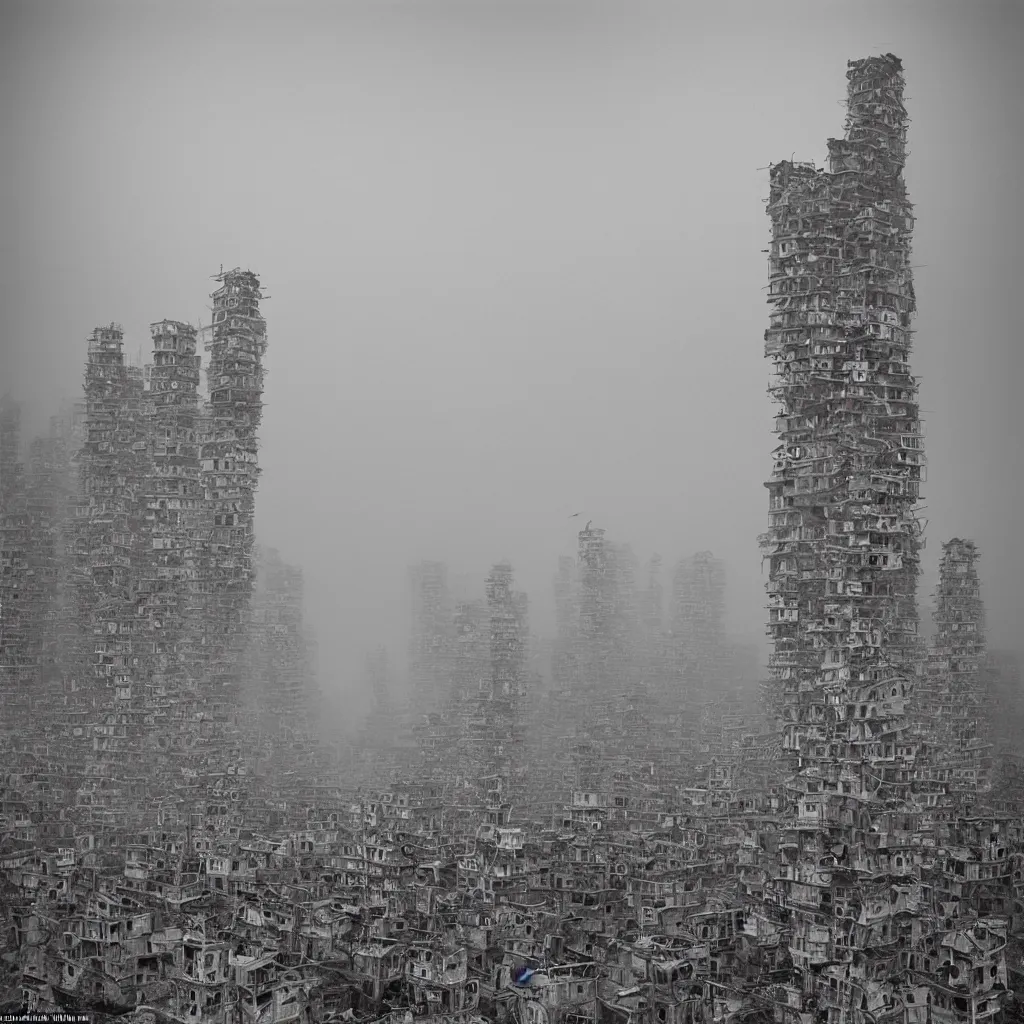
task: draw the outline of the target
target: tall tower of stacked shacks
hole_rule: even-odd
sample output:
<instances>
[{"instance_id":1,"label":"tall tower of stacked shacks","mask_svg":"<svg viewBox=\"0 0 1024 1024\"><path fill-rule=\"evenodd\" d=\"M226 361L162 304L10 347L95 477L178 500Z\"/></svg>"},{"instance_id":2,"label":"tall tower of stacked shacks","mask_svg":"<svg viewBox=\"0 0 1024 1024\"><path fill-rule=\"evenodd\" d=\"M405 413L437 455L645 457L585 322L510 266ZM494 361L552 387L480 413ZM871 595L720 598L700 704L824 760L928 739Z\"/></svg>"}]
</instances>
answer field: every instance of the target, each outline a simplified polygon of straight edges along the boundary
<instances>
[{"instance_id":1,"label":"tall tower of stacked shacks","mask_svg":"<svg viewBox=\"0 0 1024 1024\"><path fill-rule=\"evenodd\" d=\"M609 697L613 655L612 630L614 605L612 559L604 529L593 527L588 523L578 536L578 604L579 624L577 633L576 674L573 687L573 702L576 708L574 737L571 744L572 762L572 789L582 788L585 779L590 786L601 788L607 770L608 750L607 741L611 720Z\"/></svg>"},{"instance_id":2,"label":"tall tower of stacked shacks","mask_svg":"<svg viewBox=\"0 0 1024 1024\"><path fill-rule=\"evenodd\" d=\"M150 422L151 464L144 500L144 549L136 602L137 629L144 629L148 656L147 698L154 710L155 740L164 751L195 743L199 664L195 642L202 609L198 592L201 557L207 526L200 476L200 445L202 430L197 390L201 368L195 327L179 321L164 320L151 325L152 363L147 369L147 412Z\"/></svg>"},{"instance_id":3,"label":"tall tower of stacked shacks","mask_svg":"<svg viewBox=\"0 0 1024 1024\"><path fill-rule=\"evenodd\" d=\"M973 811L979 797L991 788L990 746L985 739L983 702L985 683L983 674L986 655L984 611L977 568L978 553L974 542L956 538L943 545L933 614L935 630L917 703L926 730L925 739L934 752L928 760L931 776L923 787L928 793L928 803L936 808L936 818L948 820Z\"/></svg>"},{"instance_id":4,"label":"tall tower of stacked shacks","mask_svg":"<svg viewBox=\"0 0 1024 1024\"><path fill-rule=\"evenodd\" d=\"M829 141L830 173L786 160L771 170L771 325L764 337L776 378L771 393L780 406L775 426L780 441L769 489L770 527L762 547L769 564L770 631L775 645L771 663L784 720L784 746L792 755L800 787L808 773L834 777L810 804L826 814L847 762L870 765L883 790L896 786L896 771L886 759L904 754L905 702L913 682L917 632L915 593L921 532L915 515L923 457L916 384L908 364L914 296L910 266L911 209L902 176L906 131L901 65L893 56L852 63L849 73L847 138Z\"/></svg>"},{"instance_id":5,"label":"tall tower of stacked shacks","mask_svg":"<svg viewBox=\"0 0 1024 1024\"><path fill-rule=\"evenodd\" d=\"M94 676L101 688L113 689L115 700L130 700L133 671L134 596L140 526L142 466L146 448L142 420L142 382L136 368L128 366L123 351L123 332L118 324L94 330L88 349L85 390L87 431L80 459L89 513L83 524L91 578L86 585L94 597L93 631L106 639L97 645Z\"/></svg>"},{"instance_id":6,"label":"tall tower of stacked shacks","mask_svg":"<svg viewBox=\"0 0 1024 1024\"><path fill-rule=\"evenodd\" d=\"M54 421L50 437L33 446L32 470L39 544L44 538L52 552L38 551L46 624L39 632L48 690L64 690L63 710L51 713L67 757L81 771L74 800L81 820L104 825L125 814L137 824L152 818L147 772L138 756L144 753L163 769L185 765L200 737L218 741L225 731L217 722L236 701L251 576L252 513L265 334L258 308L259 282L248 272L222 274L214 300L211 406L201 412L197 395L200 361L195 328L169 319L152 324L153 362L146 370L127 364L120 325L96 328L88 342L84 404ZM80 435L77 488L72 487L68 450Z\"/></svg>"},{"instance_id":7,"label":"tall tower of stacked shacks","mask_svg":"<svg viewBox=\"0 0 1024 1024\"><path fill-rule=\"evenodd\" d=\"M535 803L545 805L558 815L572 785L575 772L573 746L579 705L576 698L581 679L580 599L581 595L580 570L574 556L559 556L557 571L552 579L555 610L556 636L551 648L550 663L552 686L538 701L538 720L534 731L535 747L541 759L532 775L538 786Z\"/></svg>"},{"instance_id":8,"label":"tall tower of stacked shacks","mask_svg":"<svg viewBox=\"0 0 1024 1024\"><path fill-rule=\"evenodd\" d=\"M793 972L783 995L792 1010L826 1012L830 1021L877 1022L917 1019L915 1006L928 1004L930 1019L973 1020L994 1013L1005 978L1006 921L988 917L993 905L978 899L978 870L966 862L999 856L993 838L1000 826L963 820L944 826L928 822L917 794L919 756L928 752L915 740L908 711L920 655L916 593L922 530L915 515L924 462L916 380L910 375L911 321L915 306L910 257L913 218L903 177L907 126L901 61L890 54L849 63L846 137L829 140L829 171L785 160L771 168L771 322L764 341L773 366L779 440L769 491L769 531L761 538L769 572L771 700L779 718L788 770L786 828L778 844L778 901L788 908L787 937Z\"/></svg>"},{"instance_id":9,"label":"tall tower of stacked shacks","mask_svg":"<svg viewBox=\"0 0 1024 1024\"><path fill-rule=\"evenodd\" d=\"M263 361L267 346L266 327L259 306L262 295L259 279L253 272L236 269L218 275L220 286L213 294L212 333L206 347L209 354L207 373L209 401L201 453L201 480L211 524L203 553L202 585L205 601L203 654L207 668L205 683L209 697L223 700L224 712L237 705L241 680L241 660L255 575L253 560L255 493L259 474L257 432L262 417Z\"/></svg>"},{"instance_id":10,"label":"tall tower of stacked shacks","mask_svg":"<svg viewBox=\"0 0 1024 1024\"><path fill-rule=\"evenodd\" d=\"M458 602L455 609L450 654L450 682L444 726L443 750L438 751L442 763L437 767L449 783L447 792L452 822L475 829L485 815L490 782L487 778L493 767L490 763L491 746L486 731L488 726L487 709L491 676L489 619L486 600L477 598Z\"/></svg>"},{"instance_id":11,"label":"tall tower of stacked shacks","mask_svg":"<svg viewBox=\"0 0 1024 1024\"><path fill-rule=\"evenodd\" d=\"M133 761L143 723L140 685L145 639L137 628L135 607L141 552L143 498L147 477L148 448L143 417L143 381L141 368L128 366L123 350L123 332L118 324L95 329L89 341L85 374L85 434L79 455L80 493L74 529L78 638L71 668L77 684L83 683L94 711L83 741L91 741L93 757L77 799L85 815L97 825L107 825L127 810L144 815L145 801L136 800L143 783L138 765Z\"/></svg>"},{"instance_id":12,"label":"tall tower of stacked shacks","mask_svg":"<svg viewBox=\"0 0 1024 1024\"><path fill-rule=\"evenodd\" d=\"M773 366L779 443L769 483L769 532L762 537L762 552L769 562L769 630L774 646L770 667L791 777L789 784L797 859L828 857L838 866L846 850L888 809L899 813L908 795L905 775L915 756L907 737L906 700L913 684L914 668L905 656L917 634L915 592L920 530L915 516L922 462L916 386L908 361L914 300L910 261L911 211L902 176L906 131L901 65L893 56L854 62L849 67L847 137L829 141L830 172L787 160L771 168L771 324L765 335L765 351ZM813 969L833 958L843 960L866 895L853 877L849 898L823 927L814 912L795 911L790 946L799 986L814 991Z\"/></svg>"},{"instance_id":13,"label":"tall tower of stacked shacks","mask_svg":"<svg viewBox=\"0 0 1024 1024\"><path fill-rule=\"evenodd\" d=\"M609 792L613 781L621 782L637 752L633 734L637 711L644 701L638 691L643 681L638 655L642 632L635 585L636 559L629 547L609 542L603 529L587 525L578 535L578 554L575 581L564 568L558 579L562 619L575 611L579 624L561 640L560 666L572 695L568 718L575 724L566 748L570 789Z\"/></svg>"},{"instance_id":14,"label":"tall tower of stacked shacks","mask_svg":"<svg viewBox=\"0 0 1024 1024\"><path fill-rule=\"evenodd\" d=\"M485 584L490 628L490 678L484 694L487 720L486 739L490 750L488 775L497 783L490 788L501 800L492 799L491 803L512 804L522 799L525 782L525 728L526 702L525 655L528 632L526 595L515 591L513 571L510 563L502 562L493 566Z\"/></svg>"},{"instance_id":15,"label":"tall tower of stacked shacks","mask_svg":"<svg viewBox=\"0 0 1024 1024\"><path fill-rule=\"evenodd\" d=\"M76 542L82 603L86 663L92 661L89 652L96 656L90 689L110 687L116 680L121 686L128 685L132 623L125 615L131 594L132 536L137 514L132 448L135 438L130 418L130 383L123 348L123 331L114 323L94 330L89 341L85 374L86 425L79 459L82 503L76 521Z\"/></svg>"},{"instance_id":16,"label":"tall tower of stacked shacks","mask_svg":"<svg viewBox=\"0 0 1024 1024\"><path fill-rule=\"evenodd\" d=\"M526 596L515 591L512 567L504 562L494 565L485 582L485 598L460 601L449 618L446 586L434 563L425 563L413 570L414 592L418 599L411 652L414 684L426 690L423 696L412 695L420 710L414 730L423 760L418 774L446 790L450 821L474 830L481 822L499 826L508 823L511 805L523 796L526 774L525 728L526 702L525 648L528 636ZM445 699L430 705L426 700L434 686Z\"/></svg>"}]
</instances>

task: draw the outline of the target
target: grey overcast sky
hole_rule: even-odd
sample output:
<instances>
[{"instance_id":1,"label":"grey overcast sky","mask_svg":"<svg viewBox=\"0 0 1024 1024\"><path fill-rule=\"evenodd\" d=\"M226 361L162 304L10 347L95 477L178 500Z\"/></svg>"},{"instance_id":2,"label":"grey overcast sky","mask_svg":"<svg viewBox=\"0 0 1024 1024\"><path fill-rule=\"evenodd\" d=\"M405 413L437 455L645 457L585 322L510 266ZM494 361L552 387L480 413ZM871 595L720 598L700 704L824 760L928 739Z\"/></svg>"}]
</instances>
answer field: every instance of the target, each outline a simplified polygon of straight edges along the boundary
<instances>
[{"instance_id":1,"label":"grey overcast sky","mask_svg":"<svg viewBox=\"0 0 1024 1024\"><path fill-rule=\"evenodd\" d=\"M711 549L729 561L731 629L761 639L764 595L756 537L767 525L765 479L774 442L764 349L768 163L791 156L823 162L826 138L843 133L846 60L889 51L904 59L911 124L908 182L915 205L918 318L914 359L927 426L929 547L921 595L925 614L941 541L962 534L978 540L993 644L1018 646L1022 631L1024 428L1021 327L1022 5L924 2L455 2L122 3L48 0L0 7L2 237L0 386L30 404L37 429L63 396L79 395L87 333L112 319L124 324L128 351L148 361L150 321L203 318L219 265L251 267L265 282L270 342L257 533L308 573L308 616L319 633L325 687L352 693L367 646L383 641L401 659L406 564L425 556L482 579L493 560L511 558L541 629L546 628L557 555L573 552L578 509L645 557Z\"/></svg>"}]
</instances>

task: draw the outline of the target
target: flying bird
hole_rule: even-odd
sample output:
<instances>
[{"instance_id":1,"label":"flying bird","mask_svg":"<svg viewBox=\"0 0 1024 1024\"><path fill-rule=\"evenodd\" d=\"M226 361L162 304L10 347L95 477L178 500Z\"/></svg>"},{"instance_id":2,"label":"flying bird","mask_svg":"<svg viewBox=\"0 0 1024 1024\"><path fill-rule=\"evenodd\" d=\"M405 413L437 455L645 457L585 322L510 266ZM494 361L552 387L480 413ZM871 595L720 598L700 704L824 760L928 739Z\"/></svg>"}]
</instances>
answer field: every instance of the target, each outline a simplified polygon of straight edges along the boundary
<instances>
[{"instance_id":1,"label":"flying bird","mask_svg":"<svg viewBox=\"0 0 1024 1024\"><path fill-rule=\"evenodd\" d=\"M579 516L584 513L580 512L577 512L567 517L570 518L574 518Z\"/></svg>"}]
</instances>

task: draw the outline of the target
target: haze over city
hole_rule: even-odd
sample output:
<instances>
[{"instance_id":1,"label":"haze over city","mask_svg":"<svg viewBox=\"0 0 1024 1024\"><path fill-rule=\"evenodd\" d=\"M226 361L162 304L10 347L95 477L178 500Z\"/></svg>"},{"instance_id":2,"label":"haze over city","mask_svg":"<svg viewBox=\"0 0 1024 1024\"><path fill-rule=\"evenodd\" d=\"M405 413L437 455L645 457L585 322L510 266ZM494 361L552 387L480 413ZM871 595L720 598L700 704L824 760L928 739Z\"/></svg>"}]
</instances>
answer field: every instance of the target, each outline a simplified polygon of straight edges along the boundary
<instances>
[{"instance_id":1,"label":"haze over city","mask_svg":"<svg viewBox=\"0 0 1024 1024\"><path fill-rule=\"evenodd\" d=\"M408 623L408 566L422 558L446 560L457 586L480 589L491 564L507 557L529 599L532 632L554 632L553 574L587 519L645 559L711 550L727 563L727 629L741 639L763 645L764 584L756 538L765 528L774 421L762 338L766 324L768 164L790 157L822 163L825 138L842 134L846 60L892 50L907 67L911 136L907 183L915 207L914 276L919 310L912 358L926 427L928 543L919 597L926 622L941 540L966 535L978 541L991 647L1018 647L1024 554L1016 533L1022 502L1024 414L1015 398L1024 367L1016 293L1023 233L1015 186L1021 163L1020 11L1014 4L861 3L854 18L832 4L746 4L366 4L7 4L3 10L4 260L0 298L0 387L22 401L29 437L65 399L80 397L86 338L96 325L122 322L129 359L149 361L149 323L166 317L208 324L211 275L234 265L257 270L270 298L256 534L306 572L306 615L320 642L320 680L346 728L368 708L362 665L378 643L403 667Z\"/></svg>"},{"instance_id":2,"label":"haze over city","mask_svg":"<svg viewBox=\"0 0 1024 1024\"><path fill-rule=\"evenodd\" d=\"M1 175L0 361L0 1015L163 1024L1024 1024L1024 686L1020 318L1021 9L1015 4L574 2L116 3L10 3L0 11Z\"/></svg>"}]
</instances>

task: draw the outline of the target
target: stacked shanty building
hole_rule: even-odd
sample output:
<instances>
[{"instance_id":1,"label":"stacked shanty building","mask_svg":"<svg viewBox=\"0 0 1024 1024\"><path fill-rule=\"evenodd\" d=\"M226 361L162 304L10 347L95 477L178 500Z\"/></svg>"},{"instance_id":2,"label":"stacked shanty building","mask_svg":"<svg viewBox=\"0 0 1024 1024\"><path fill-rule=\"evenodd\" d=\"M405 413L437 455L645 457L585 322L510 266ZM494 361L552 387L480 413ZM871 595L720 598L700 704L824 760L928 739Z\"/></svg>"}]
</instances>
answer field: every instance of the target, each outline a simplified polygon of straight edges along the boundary
<instances>
[{"instance_id":1,"label":"stacked shanty building","mask_svg":"<svg viewBox=\"0 0 1024 1024\"><path fill-rule=\"evenodd\" d=\"M917 703L923 723L923 737L931 753L922 760L928 765L929 801L938 820L951 820L975 810L978 802L991 788L991 746L984 735L986 722L984 710L986 652L984 615L977 564L978 552L973 542L956 538L943 545L934 610L935 631L930 647Z\"/></svg>"},{"instance_id":2,"label":"stacked shanty building","mask_svg":"<svg viewBox=\"0 0 1024 1024\"><path fill-rule=\"evenodd\" d=\"M155 712L150 746L163 764L169 756L195 746L198 730L199 674L202 670L196 651L202 611L199 591L200 557L208 527L208 513L201 488L199 455L203 426L197 391L200 371L196 329L187 323L165 320L150 325L153 353L147 376L146 412L150 420L151 461L143 502L141 563L136 595L136 625L146 678L140 681Z\"/></svg>"},{"instance_id":3,"label":"stacked shanty building","mask_svg":"<svg viewBox=\"0 0 1024 1024\"><path fill-rule=\"evenodd\" d=\"M829 171L788 161L771 168L771 322L765 349L774 366L779 444L769 488L771 529L761 540L769 564L773 694L789 770L781 830L768 848L776 864L763 879L762 898L787 908L782 933L792 965L774 1001L776 1015L826 1013L830 1020L982 1019L996 1014L1006 982L1003 954L1008 925L1001 902L982 896L974 881L999 877L1009 850L1006 822L957 818L940 821L928 813L929 752L913 729L910 708L921 653L915 597L922 532L915 514L924 462L915 380L910 374L911 318L916 308L909 255L913 218L903 178L907 123L900 61L890 55L850 63L846 137L829 141ZM973 750L973 730L958 716L948 725L960 749ZM943 693L960 685L956 674L932 685ZM953 598L940 593L940 618L948 618ZM951 552L944 568L948 579L958 554Z\"/></svg>"},{"instance_id":4,"label":"stacked shanty building","mask_svg":"<svg viewBox=\"0 0 1024 1024\"><path fill-rule=\"evenodd\" d=\"M515 590L513 571L509 562L495 564L486 580L486 596L489 614L491 671L489 685L485 690L487 730L486 741L489 745L490 763L488 774L499 778L508 802L513 803L521 801L525 794L526 765L525 760L525 731L528 697L525 659L528 641L528 608L526 595Z\"/></svg>"},{"instance_id":5,"label":"stacked shanty building","mask_svg":"<svg viewBox=\"0 0 1024 1024\"><path fill-rule=\"evenodd\" d=\"M219 275L220 288L213 293L213 322L207 348L210 355L207 373L209 400L201 447L201 483L212 528L206 534L202 565L203 622L205 630L203 654L207 667L209 694L222 696L226 705L237 699L242 673L241 641L244 637L255 578L253 561L255 494L259 472L257 431L262 417L263 359L267 346L265 322L259 307L262 292L255 273L236 270Z\"/></svg>"}]
</instances>

